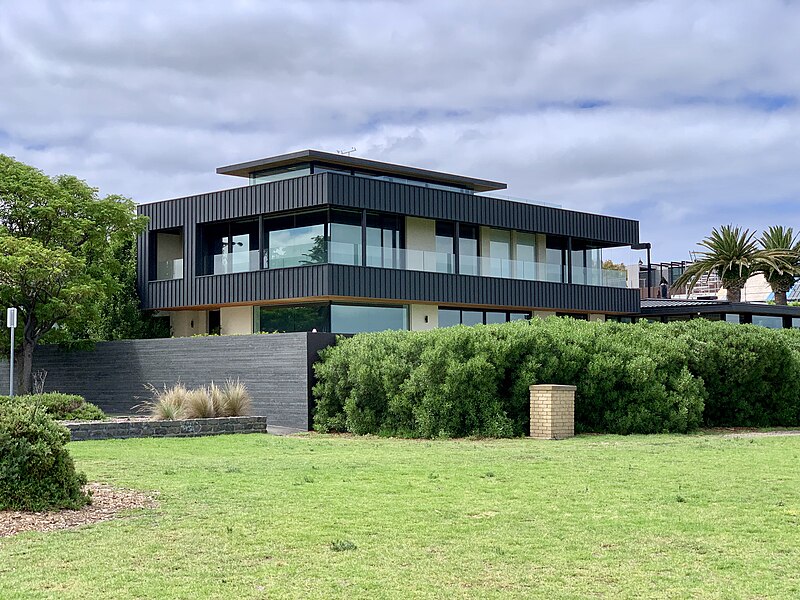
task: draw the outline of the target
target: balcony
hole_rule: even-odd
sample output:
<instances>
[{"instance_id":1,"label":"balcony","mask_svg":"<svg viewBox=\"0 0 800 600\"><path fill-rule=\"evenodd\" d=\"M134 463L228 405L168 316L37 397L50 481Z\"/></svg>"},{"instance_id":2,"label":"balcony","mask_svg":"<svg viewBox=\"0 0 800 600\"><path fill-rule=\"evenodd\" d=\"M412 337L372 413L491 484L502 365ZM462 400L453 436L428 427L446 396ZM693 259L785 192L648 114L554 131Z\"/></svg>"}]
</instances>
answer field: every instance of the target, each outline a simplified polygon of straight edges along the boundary
<instances>
[{"instance_id":1,"label":"balcony","mask_svg":"<svg viewBox=\"0 0 800 600\"><path fill-rule=\"evenodd\" d=\"M567 269L561 264L503 259L491 257L460 256L456 270L456 254L422 250L390 248L377 246L366 246L366 266L411 271L479 276L496 278L567 283L566 275ZM269 248L265 251L263 265L266 270L319 264L335 264L355 266L363 266L362 245L338 242L326 242L321 240L314 243ZM578 267L572 267L572 284L621 288L627 287L626 272L609 269ZM219 272L234 272L258 270L257 251L252 251L249 260L242 260L233 270ZM242 253L246 258L249 253Z\"/></svg>"}]
</instances>

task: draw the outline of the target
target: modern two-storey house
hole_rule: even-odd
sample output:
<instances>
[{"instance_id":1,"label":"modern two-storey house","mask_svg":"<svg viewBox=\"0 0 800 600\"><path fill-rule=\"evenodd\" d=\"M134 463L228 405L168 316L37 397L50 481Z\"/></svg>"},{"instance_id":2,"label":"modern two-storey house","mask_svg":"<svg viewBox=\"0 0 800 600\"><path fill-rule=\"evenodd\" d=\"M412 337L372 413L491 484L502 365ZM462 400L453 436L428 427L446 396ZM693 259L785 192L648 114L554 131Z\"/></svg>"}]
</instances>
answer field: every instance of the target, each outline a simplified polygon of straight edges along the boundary
<instances>
[{"instance_id":1,"label":"modern two-storey house","mask_svg":"<svg viewBox=\"0 0 800 600\"><path fill-rule=\"evenodd\" d=\"M245 178L247 186L140 205L137 210L151 219L138 244L138 283L144 308L169 314L174 336L311 330L345 333L391 329L423 329L459 324L491 323L556 314L593 319L639 312L639 290L626 288L625 272L602 269L602 249L638 244L638 222L491 196L507 187L503 183L309 150L218 168L217 173Z\"/></svg>"}]
</instances>

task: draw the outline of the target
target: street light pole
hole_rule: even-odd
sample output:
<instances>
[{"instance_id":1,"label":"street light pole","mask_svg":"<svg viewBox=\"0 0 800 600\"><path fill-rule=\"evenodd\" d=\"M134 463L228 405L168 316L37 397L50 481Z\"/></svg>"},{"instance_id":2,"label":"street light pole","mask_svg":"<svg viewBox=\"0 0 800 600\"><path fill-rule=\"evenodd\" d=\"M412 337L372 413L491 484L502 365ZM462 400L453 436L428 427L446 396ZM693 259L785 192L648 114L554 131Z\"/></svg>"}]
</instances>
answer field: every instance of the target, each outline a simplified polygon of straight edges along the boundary
<instances>
[{"instance_id":1,"label":"street light pole","mask_svg":"<svg viewBox=\"0 0 800 600\"><path fill-rule=\"evenodd\" d=\"M10 365L9 388L9 396L14 397L14 361L15 339L15 329L17 325L17 309L12 307L7 309L7 326L10 330Z\"/></svg>"}]
</instances>

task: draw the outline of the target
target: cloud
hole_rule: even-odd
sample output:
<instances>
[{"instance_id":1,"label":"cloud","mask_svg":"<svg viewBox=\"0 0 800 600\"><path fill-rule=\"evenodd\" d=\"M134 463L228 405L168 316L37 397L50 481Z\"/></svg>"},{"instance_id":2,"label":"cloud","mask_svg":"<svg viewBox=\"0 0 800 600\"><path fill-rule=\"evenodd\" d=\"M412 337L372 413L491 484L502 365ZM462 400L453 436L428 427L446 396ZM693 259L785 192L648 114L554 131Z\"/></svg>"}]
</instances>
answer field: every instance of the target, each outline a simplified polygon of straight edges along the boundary
<instances>
[{"instance_id":1,"label":"cloud","mask_svg":"<svg viewBox=\"0 0 800 600\"><path fill-rule=\"evenodd\" d=\"M800 179L795 175L800 135L800 69L800 3L778 1L555 1L536 2L313 0L288 2L236 1L121 2L4 0L0 17L0 150L52 173L72 172L107 192L122 193L146 201L234 186L244 182L214 175L215 166L308 147L332 150L356 146L360 156L506 181L513 195L642 220L642 238L653 242L657 259L681 258L714 226L728 221L759 227L778 221L800 228Z\"/></svg>"}]
</instances>

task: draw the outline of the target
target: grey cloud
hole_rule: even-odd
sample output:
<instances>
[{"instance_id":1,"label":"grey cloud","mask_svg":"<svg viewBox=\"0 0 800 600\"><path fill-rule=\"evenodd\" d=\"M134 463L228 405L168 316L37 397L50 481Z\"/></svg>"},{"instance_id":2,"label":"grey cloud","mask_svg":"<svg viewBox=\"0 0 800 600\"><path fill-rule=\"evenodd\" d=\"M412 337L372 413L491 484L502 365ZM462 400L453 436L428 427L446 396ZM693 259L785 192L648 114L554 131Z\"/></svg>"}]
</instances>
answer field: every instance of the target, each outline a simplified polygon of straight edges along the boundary
<instances>
[{"instance_id":1,"label":"grey cloud","mask_svg":"<svg viewBox=\"0 0 800 600\"><path fill-rule=\"evenodd\" d=\"M149 200L236 185L242 181L213 175L217 165L305 147L333 150L357 146L358 155L508 181L514 195L656 221L655 234L666 251L677 252L694 243L697 227L711 228L723 208L730 220L754 218L750 209L756 201L768 208L800 195L796 174L800 118L796 102L769 112L746 98L800 98L800 4L774 0L674 1L423 1L163 2L159 1L121 2L4 0L0 12L0 132L0 150L52 172L73 172L103 189ZM781 207L780 217L800 223L800 212ZM652 225L643 221L643 234L651 235Z\"/></svg>"}]
</instances>

